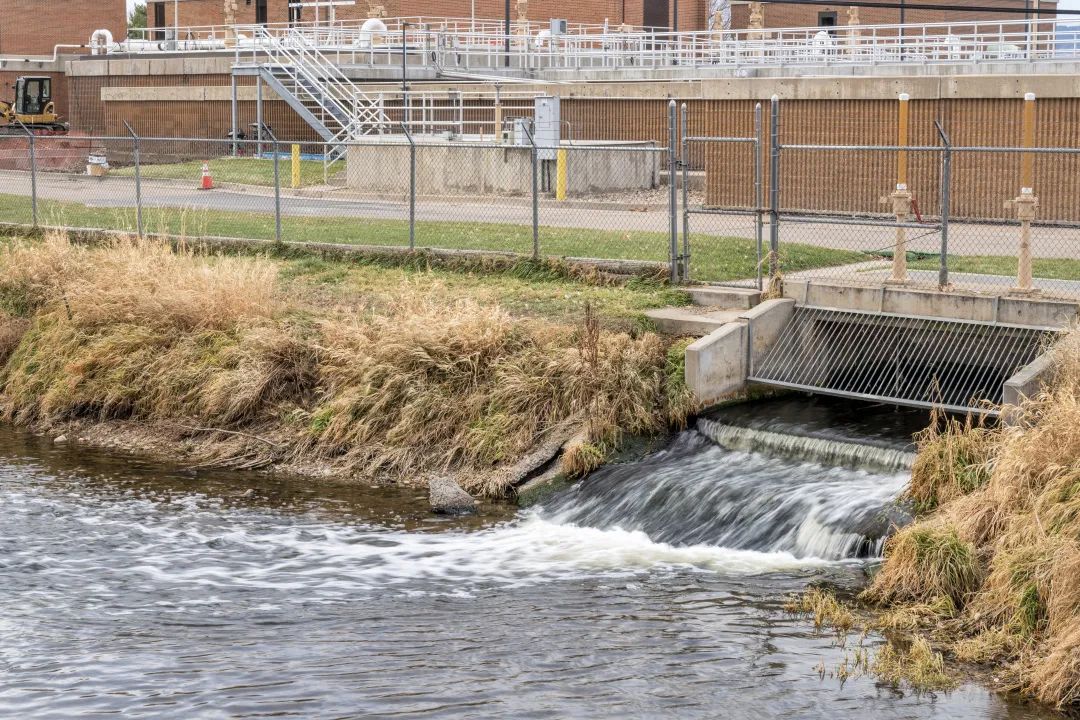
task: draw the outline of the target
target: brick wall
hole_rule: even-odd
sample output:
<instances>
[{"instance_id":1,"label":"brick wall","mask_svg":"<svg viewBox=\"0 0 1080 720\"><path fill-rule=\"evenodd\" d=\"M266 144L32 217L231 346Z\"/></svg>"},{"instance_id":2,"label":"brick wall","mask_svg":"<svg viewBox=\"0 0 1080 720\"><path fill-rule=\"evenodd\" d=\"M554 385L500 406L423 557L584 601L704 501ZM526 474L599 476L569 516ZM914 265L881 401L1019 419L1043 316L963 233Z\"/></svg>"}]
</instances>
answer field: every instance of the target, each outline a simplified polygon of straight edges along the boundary
<instances>
[{"instance_id":1,"label":"brick wall","mask_svg":"<svg viewBox=\"0 0 1080 720\"><path fill-rule=\"evenodd\" d=\"M52 55L55 46L59 44L88 44L91 34L98 29L109 29L118 40L126 36L126 11L125 0L0 0L0 56Z\"/></svg>"},{"instance_id":2,"label":"brick wall","mask_svg":"<svg viewBox=\"0 0 1080 720\"><path fill-rule=\"evenodd\" d=\"M645 3L659 2L668 6L669 26L674 9L674 0L591 0L529 0L526 14L530 20L543 22L553 18L563 18L576 22L601 24L606 20L613 25L624 23L639 25L643 23ZM376 0L385 8L387 16L470 17L472 0ZM180 26L220 25L224 22L223 0L179 0L176 4ZM703 29L706 25L707 0L679 0L679 29L685 30ZM502 0L475 0L477 18L503 19L505 7ZM368 2L361 0L354 6L336 7L336 16L340 21L369 18ZM267 0L267 19L271 24L288 21L288 0ZM255 0L238 0L237 23L246 24L255 22ZM165 27L174 25L174 5L172 0L163 0L165 11ZM151 1L148 5L148 21L152 27L155 21L154 6L161 3ZM303 8L302 21L314 21L314 8ZM512 18L517 19L516 0L511 3ZM325 9L319 17L326 18Z\"/></svg>"}]
</instances>

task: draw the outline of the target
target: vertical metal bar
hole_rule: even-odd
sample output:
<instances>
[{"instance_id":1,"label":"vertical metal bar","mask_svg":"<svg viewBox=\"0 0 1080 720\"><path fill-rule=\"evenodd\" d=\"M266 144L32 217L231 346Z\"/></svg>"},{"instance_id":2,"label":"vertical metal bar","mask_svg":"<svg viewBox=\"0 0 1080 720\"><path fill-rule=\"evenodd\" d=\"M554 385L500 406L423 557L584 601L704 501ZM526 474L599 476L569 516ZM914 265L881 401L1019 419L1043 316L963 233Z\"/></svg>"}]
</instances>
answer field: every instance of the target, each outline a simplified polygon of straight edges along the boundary
<instances>
[{"instance_id":1,"label":"vertical metal bar","mask_svg":"<svg viewBox=\"0 0 1080 720\"><path fill-rule=\"evenodd\" d=\"M764 144L763 139L762 107L760 102L755 105L754 118L754 188L756 259L756 284L759 291L763 290L762 273L763 247L763 213L764 197L762 152Z\"/></svg>"},{"instance_id":2,"label":"vertical metal bar","mask_svg":"<svg viewBox=\"0 0 1080 720\"><path fill-rule=\"evenodd\" d=\"M231 126L232 136L231 153L234 158L238 155L238 143L237 139L239 128L238 95L237 78L235 74L231 74Z\"/></svg>"},{"instance_id":3,"label":"vertical metal bar","mask_svg":"<svg viewBox=\"0 0 1080 720\"><path fill-rule=\"evenodd\" d=\"M281 212L281 199L280 190L281 186L280 179L280 157L278 140L274 137L273 144L273 157L275 200L275 242L282 243Z\"/></svg>"},{"instance_id":4,"label":"vertical metal bar","mask_svg":"<svg viewBox=\"0 0 1080 720\"><path fill-rule=\"evenodd\" d=\"M669 103L669 112L668 116L669 130L668 157L669 203L669 240L670 280L672 284L679 283L678 255L677 195L676 190L677 156L677 138L676 101L672 99Z\"/></svg>"},{"instance_id":5,"label":"vertical metal bar","mask_svg":"<svg viewBox=\"0 0 1080 720\"><path fill-rule=\"evenodd\" d=\"M133 129L129 122L125 120L124 123L133 140L133 155L136 199L137 233L139 237L144 237L142 194L141 187L140 139Z\"/></svg>"},{"instance_id":6,"label":"vertical metal bar","mask_svg":"<svg viewBox=\"0 0 1080 720\"><path fill-rule=\"evenodd\" d=\"M691 275L690 268L689 209L689 195L688 191L689 179L689 147L687 139L688 117L687 105L684 101L681 106L680 127L681 144L680 151L682 194L683 219L682 232L683 237L682 260L682 277L684 282L689 282Z\"/></svg>"},{"instance_id":7,"label":"vertical metal bar","mask_svg":"<svg viewBox=\"0 0 1080 720\"><path fill-rule=\"evenodd\" d=\"M29 145L31 172L31 193L32 215L32 221L34 229L38 227L37 176L36 149L36 139L33 133L29 133Z\"/></svg>"},{"instance_id":8,"label":"vertical metal bar","mask_svg":"<svg viewBox=\"0 0 1080 720\"><path fill-rule=\"evenodd\" d=\"M771 282L778 276L779 228L780 174L779 113L779 99L777 95L773 95L771 99L770 146L770 236L769 277Z\"/></svg>"},{"instance_id":9,"label":"vertical metal bar","mask_svg":"<svg viewBox=\"0 0 1080 720\"><path fill-rule=\"evenodd\" d=\"M256 101L257 105L256 109L257 119L256 137L257 141L257 156L261 158L263 150L262 144L263 136L263 103L262 80L260 75L256 75Z\"/></svg>"},{"instance_id":10,"label":"vertical metal bar","mask_svg":"<svg viewBox=\"0 0 1080 720\"><path fill-rule=\"evenodd\" d=\"M536 144L535 133L531 132L529 136L531 147L532 181L532 223L533 259L539 259L540 255L539 232L538 233L539 217L539 163L538 152Z\"/></svg>"},{"instance_id":11,"label":"vertical metal bar","mask_svg":"<svg viewBox=\"0 0 1080 720\"><path fill-rule=\"evenodd\" d=\"M939 289L944 290L948 288L949 282L948 260L949 244L949 227L951 208L951 180L952 150L950 141L939 122L935 122L944 147L942 155L941 184L941 231L939 278Z\"/></svg>"},{"instance_id":12,"label":"vertical metal bar","mask_svg":"<svg viewBox=\"0 0 1080 720\"><path fill-rule=\"evenodd\" d=\"M410 167L409 190L409 247L410 251L415 250L416 210L416 157L417 149L413 138L405 123L401 123L402 129L410 145Z\"/></svg>"}]
</instances>

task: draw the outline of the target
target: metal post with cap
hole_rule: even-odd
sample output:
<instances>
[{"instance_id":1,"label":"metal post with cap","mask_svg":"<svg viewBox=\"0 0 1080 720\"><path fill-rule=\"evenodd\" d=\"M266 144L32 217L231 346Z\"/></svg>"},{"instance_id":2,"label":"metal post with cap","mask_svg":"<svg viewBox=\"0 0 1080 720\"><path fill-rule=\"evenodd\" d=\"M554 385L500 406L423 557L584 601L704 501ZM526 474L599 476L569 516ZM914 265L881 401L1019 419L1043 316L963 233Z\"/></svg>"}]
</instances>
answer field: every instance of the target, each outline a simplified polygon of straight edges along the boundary
<instances>
[{"instance_id":1,"label":"metal post with cap","mask_svg":"<svg viewBox=\"0 0 1080 720\"><path fill-rule=\"evenodd\" d=\"M1030 151L1035 145L1035 93L1025 93L1022 117L1022 131L1021 146L1025 151L1021 153L1021 182L1020 195L1010 202L1020 222L1020 240L1019 245L1017 286L1012 288L1012 292L1026 294L1034 293L1032 272L1031 225L1036 216L1038 201L1034 191L1034 153Z\"/></svg>"},{"instance_id":2,"label":"metal post with cap","mask_svg":"<svg viewBox=\"0 0 1080 720\"><path fill-rule=\"evenodd\" d=\"M902 285L908 283L907 266L907 235L905 225L909 222L912 211L912 195L908 187L908 155L910 110L909 105L910 96L905 92L899 95L898 122L897 153L897 170L895 190L885 202L891 201L892 211L896 218L896 228L891 277L886 282L890 284Z\"/></svg>"}]
</instances>

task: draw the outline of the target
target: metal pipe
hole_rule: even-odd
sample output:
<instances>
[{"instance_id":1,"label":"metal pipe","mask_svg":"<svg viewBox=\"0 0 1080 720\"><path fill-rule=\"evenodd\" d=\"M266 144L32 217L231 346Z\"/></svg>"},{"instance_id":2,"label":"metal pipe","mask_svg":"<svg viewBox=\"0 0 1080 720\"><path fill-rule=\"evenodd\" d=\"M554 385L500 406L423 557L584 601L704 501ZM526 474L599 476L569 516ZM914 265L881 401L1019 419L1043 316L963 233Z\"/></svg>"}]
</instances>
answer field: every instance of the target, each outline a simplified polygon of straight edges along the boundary
<instances>
[{"instance_id":1,"label":"metal pipe","mask_svg":"<svg viewBox=\"0 0 1080 720\"><path fill-rule=\"evenodd\" d=\"M943 144L941 175L941 228L940 232L941 236L939 278L939 290L945 291L949 288L948 271L948 263L949 221L951 206L951 175L952 153L949 138L939 121L935 121L935 125Z\"/></svg>"},{"instance_id":2,"label":"metal pipe","mask_svg":"<svg viewBox=\"0 0 1080 720\"><path fill-rule=\"evenodd\" d=\"M261 75L256 75L256 99L257 105L256 110L257 117L256 122L257 156L261 157L263 150L262 146L263 134L263 101L262 82Z\"/></svg>"},{"instance_id":3,"label":"metal pipe","mask_svg":"<svg viewBox=\"0 0 1080 720\"><path fill-rule=\"evenodd\" d=\"M143 237L144 233L143 220L143 209L141 187L140 144L140 139L133 129L129 122L125 120L124 125L132 137L136 203L137 227L137 233L139 237Z\"/></svg>"},{"instance_id":4,"label":"metal pipe","mask_svg":"<svg viewBox=\"0 0 1080 720\"><path fill-rule=\"evenodd\" d=\"M669 216L669 240L670 280L673 285L679 282L678 257L678 237L676 179L677 163L677 137L676 102L673 98L669 102L668 111L669 135L668 142Z\"/></svg>"},{"instance_id":5,"label":"metal pipe","mask_svg":"<svg viewBox=\"0 0 1080 720\"><path fill-rule=\"evenodd\" d=\"M237 100L236 93L236 75L232 75L230 78L232 82L232 156L236 157L239 147L236 141L237 134L240 130L240 104Z\"/></svg>"},{"instance_id":6,"label":"metal pipe","mask_svg":"<svg viewBox=\"0 0 1080 720\"><path fill-rule=\"evenodd\" d=\"M281 189L280 176L280 155L278 142L275 136L273 143L273 161L275 200L275 241L280 244L282 241L281 202L280 187Z\"/></svg>"},{"instance_id":7,"label":"metal pipe","mask_svg":"<svg viewBox=\"0 0 1080 720\"><path fill-rule=\"evenodd\" d=\"M681 104L680 127L680 134L682 139L680 149L683 219L682 233L683 237L682 264L682 271L683 281L688 283L690 279L690 267L689 210L689 147L687 139L688 113L688 107L685 102Z\"/></svg>"},{"instance_id":8,"label":"metal pipe","mask_svg":"<svg viewBox=\"0 0 1080 720\"><path fill-rule=\"evenodd\" d=\"M753 146L754 158L754 197L755 209L754 213L756 256L756 284L759 291L763 290L762 270L763 252L763 210L764 198L762 158L763 142L762 106L760 102L755 104L754 117L754 142Z\"/></svg>"},{"instance_id":9,"label":"metal pipe","mask_svg":"<svg viewBox=\"0 0 1080 720\"><path fill-rule=\"evenodd\" d=\"M410 169L409 192L409 247L410 251L415 250L416 208L416 146L412 135L405 124L402 122L401 127L409 143L410 149Z\"/></svg>"},{"instance_id":10,"label":"metal pipe","mask_svg":"<svg viewBox=\"0 0 1080 720\"><path fill-rule=\"evenodd\" d=\"M780 105L778 95L773 95L771 99L770 134L771 149L770 154L770 240L769 263L769 277L771 283L778 275L778 260L779 242L780 162L779 123Z\"/></svg>"}]
</instances>

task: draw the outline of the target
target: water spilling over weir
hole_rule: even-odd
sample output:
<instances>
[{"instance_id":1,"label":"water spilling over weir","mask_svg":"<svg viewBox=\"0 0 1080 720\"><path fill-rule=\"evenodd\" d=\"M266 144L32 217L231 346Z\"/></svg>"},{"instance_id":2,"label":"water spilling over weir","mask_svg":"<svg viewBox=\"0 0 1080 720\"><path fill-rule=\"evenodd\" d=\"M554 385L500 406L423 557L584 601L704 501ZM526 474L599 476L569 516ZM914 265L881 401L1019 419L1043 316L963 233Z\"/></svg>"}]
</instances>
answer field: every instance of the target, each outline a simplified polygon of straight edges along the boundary
<instances>
[{"instance_id":1,"label":"water spilling over weir","mask_svg":"<svg viewBox=\"0 0 1080 720\"><path fill-rule=\"evenodd\" d=\"M864 582L863 564L849 558L877 554L904 472L869 471L722 447L694 429L684 433L667 449L637 462L610 467L536 508L518 513L488 507L480 518L448 522L429 515L423 494L409 489L318 488L277 478L161 468L86 450L60 447L0 429L0 716L27 719L110 713L127 717L500 717L859 718L1042 718L971 684L939 698L881 692L871 680L821 681L813 667L840 662L831 638L781 610L786 597L820 581L855 590ZM717 421L783 434L788 430L844 443L860 430L843 426L843 410L825 427L809 427L798 405L784 422L727 415ZM896 419L885 414L870 423L883 427Z\"/></svg>"}]
</instances>

